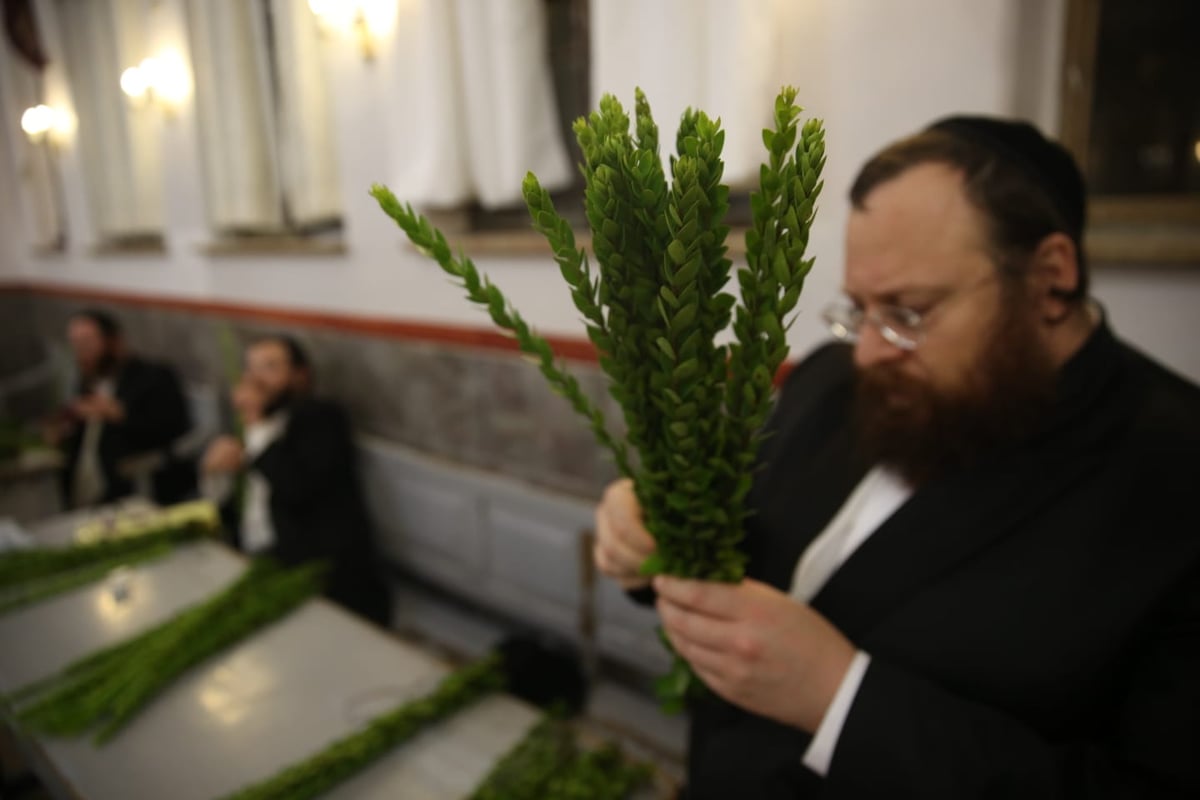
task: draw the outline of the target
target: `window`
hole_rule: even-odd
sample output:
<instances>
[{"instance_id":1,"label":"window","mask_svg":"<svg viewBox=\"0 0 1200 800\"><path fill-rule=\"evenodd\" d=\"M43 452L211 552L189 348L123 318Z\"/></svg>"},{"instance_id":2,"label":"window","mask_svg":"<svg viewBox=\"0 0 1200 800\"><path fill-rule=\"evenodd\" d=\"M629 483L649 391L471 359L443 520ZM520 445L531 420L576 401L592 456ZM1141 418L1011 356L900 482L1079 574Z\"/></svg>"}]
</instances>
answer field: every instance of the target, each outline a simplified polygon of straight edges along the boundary
<instances>
[{"instance_id":1,"label":"window","mask_svg":"<svg viewBox=\"0 0 1200 800\"><path fill-rule=\"evenodd\" d=\"M210 222L216 234L227 237L274 236L338 237L343 219L331 117L332 109L315 20L305 0L187 0L188 26L196 88L196 106L200 124L202 160Z\"/></svg>"},{"instance_id":2,"label":"window","mask_svg":"<svg viewBox=\"0 0 1200 800\"><path fill-rule=\"evenodd\" d=\"M1063 93L1063 139L1080 161L1093 196L1088 246L1095 260L1121 262L1200 263L1200 84L1200 51L1193 40L1200 27L1200 4L1192 0L1069 0Z\"/></svg>"},{"instance_id":3,"label":"window","mask_svg":"<svg viewBox=\"0 0 1200 800\"><path fill-rule=\"evenodd\" d=\"M589 48L588 0L543 0L545 8L548 62L553 84L553 91L559 134L566 147L571 164L581 163L582 157L572 127L575 120L591 112ZM530 231L529 215L524 204L519 202L502 208L484 209L477 203L470 204L465 210L467 228L481 232L503 230ZM572 169L566 186L552 193L556 210L578 230L584 230L588 227L583 206L584 181L580 171Z\"/></svg>"},{"instance_id":4,"label":"window","mask_svg":"<svg viewBox=\"0 0 1200 800\"><path fill-rule=\"evenodd\" d=\"M148 0L58 0L54 6L74 108L78 121L77 137L87 194L89 216L95 244L102 247L161 245L163 197L162 154L159 139L161 119L151 109L131 107L120 88L121 71L147 56Z\"/></svg>"},{"instance_id":5,"label":"window","mask_svg":"<svg viewBox=\"0 0 1200 800\"><path fill-rule=\"evenodd\" d=\"M35 251L46 252L61 250L65 245L66 232L54 143L44 132L36 137L27 136L22 129L22 122L27 110L44 103L42 68L45 62L37 35L30 6L26 5L18 13L24 13L23 35L4 36L0 41L0 116L4 129L1 141L7 145L8 152L4 154L16 168L18 202L23 214L24 229ZM17 36L21 37L23 45L19 50L13 40Z\"/></svg>"},{"instance_id":6,"label":"window","mask_svg":"<svg viewBox=\"0 0 1200 800\"><path fill-rule=\"evenodd\" d=\"M774 94L794 72L785 62L785 31L793 31L799 17L783 3L762 4L756 0L698 7L690 0L648 3L629 0L540 0L545 15L546 49L560 138L573 165L582 159L571 127L575 120L592 112L602 90L616 93L632 117L633 87L639 83L647 92L660 128L660 149L664 154L673 151L678 116L687 104L727 111L726 130L736 121L745 121L737 133L752 144L752 169L747 167L745 147L733 153L728 138L726 152L727 179L733 183L727 222L736 228L750 224L749 190L756 184L762 145L758 130L770 123ZM473 202L454 214L438 216L437 221L468 232L486 247L503 250L538 252L541 240L529 231L529 219L523 204L518 201L499 208L484 208ZM573 169L568 185L552 193L558 211L588 238L583 203L583 178ZM705 67L715 46L735 55L728 57L740 65L737 78L718 77ZM687 18L694 23L685 31L673 30L673 48L663 49L661 35L664 19ZM730 237L729 244L735 252L740 246L739 236ZM523 247L519 232L527 234Z\"/></svg>"}]
</instances>

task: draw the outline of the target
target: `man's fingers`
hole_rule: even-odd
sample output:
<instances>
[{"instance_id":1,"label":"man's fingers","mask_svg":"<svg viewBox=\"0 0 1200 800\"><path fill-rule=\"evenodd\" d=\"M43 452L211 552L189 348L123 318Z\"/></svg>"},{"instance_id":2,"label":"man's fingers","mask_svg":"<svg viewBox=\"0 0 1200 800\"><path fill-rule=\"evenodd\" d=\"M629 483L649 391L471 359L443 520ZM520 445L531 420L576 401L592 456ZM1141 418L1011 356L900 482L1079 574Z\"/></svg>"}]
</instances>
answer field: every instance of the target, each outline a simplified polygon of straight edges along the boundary
<instances>
[{"instance_id":1,"label":"man's fingers","mask_svg":"<svg viewBox=\"0 0 1200 800\"><path fill-rule=\"evenodd\" d=\"M655 549L654 540L641 528L640 515L630 480L622 480L610 485L596 511L596 543L594 549L595 562L602 572L619 580L637 580L639 567Z\"/></svg>"},{"instance_id":2,"label":"man's fingers","mask_svg":"<svg viewBox=\"0 0 1200 800\"><path fill-rule=\"evenodd\" d=\"M660 575L654 579L654 587L659 595L682 607L721 619L733 619L737 617L740 606L739 584L729 584L683 579Z\"/></svg>"},{"instance_id":3,"label":"man's fingers","mask_svg":"<svg viewBox=\"0 0 1200 800\"><path fill-rule=\"evenodd\" d=\"M598 513L605 516L609 532L613 538L617 539L628 549L643 559L653 552L655 544L653 538L644 527L641 510L634 492L632 481L626 479L612 483L606 491Z\"/></svg>"},{"instance_id":4,"label":"man's fingers","mask_svg":"<svg viewBox=\"0 0 1200 800\"><path fill-rule=\"evenodd\" d=\"M695 672L711 687L711 681L726 682L730 667L728 655L720 651L705 647L667 628L666 634L676 652L690 664Z\"/></svg>"},{"instance_id":5,"label":"man's fingers","mask_svg":"<svg viewBox=\"0 0 1200 800\"><path fill-rule=\"evenodd\" d=\"M736 650L743 635L736 624L689 610L660 595L657 603L657 607L665 629L670 633L690 644L718 651Z\"/></svg>"}]
</instances>

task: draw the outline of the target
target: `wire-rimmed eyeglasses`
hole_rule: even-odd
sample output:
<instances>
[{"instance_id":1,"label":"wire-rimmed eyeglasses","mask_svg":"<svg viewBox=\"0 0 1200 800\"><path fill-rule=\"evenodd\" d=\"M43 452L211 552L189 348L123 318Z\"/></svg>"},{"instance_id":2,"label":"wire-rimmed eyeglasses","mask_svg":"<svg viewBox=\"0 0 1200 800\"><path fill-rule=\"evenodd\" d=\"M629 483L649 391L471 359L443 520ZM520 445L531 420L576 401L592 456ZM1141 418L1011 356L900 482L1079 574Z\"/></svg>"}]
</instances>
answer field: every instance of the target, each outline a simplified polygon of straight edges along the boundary
<instances>
[{"instance_id":1,"label":"wire-rimmed eyeglasses","mask_svg":"<svg viewBox=\"0 0 1200 800\"><path fill-rule=\"evenodd\" d=\"M867 311L848 300L829 304L822 312L822 317L834 337L841 341L852 343L857 342L864 324L872 324L887 342L899 349L907 351L914 351L924 337L922 326L924 315L909 308L891 305L878 306Z\"/></svg>"}]
</instances>

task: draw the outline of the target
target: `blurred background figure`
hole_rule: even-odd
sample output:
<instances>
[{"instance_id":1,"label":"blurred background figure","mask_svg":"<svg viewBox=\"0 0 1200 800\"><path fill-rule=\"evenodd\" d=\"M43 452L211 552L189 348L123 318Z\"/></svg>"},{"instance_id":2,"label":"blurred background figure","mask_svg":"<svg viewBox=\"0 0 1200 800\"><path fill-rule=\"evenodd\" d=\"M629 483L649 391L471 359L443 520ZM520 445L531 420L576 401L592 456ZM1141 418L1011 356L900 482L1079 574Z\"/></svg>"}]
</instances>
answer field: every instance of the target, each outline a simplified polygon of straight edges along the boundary
<instances>
[{"instance_id":1,"label":"blurred background figure","mask_svg":"<svg viewBox=\"0 0 1200 800\"><path fill-rule=\"evenodd\" d=\"M238 548L248 554L269 553L287 565L322 559L331 565L326 581L327 596L365 617L385 626L390 618L390 597L376 564L367 515L360 488L351 428L343 410L336 404L313 396L312 366L306 351L289 335L272 335L258 340L246 350L244 374L231 394L244 436L224 435L211 442L202 460L204 494L221 503L224 518Z\"/></svg>"},{"instance_id":2,"label":"blurred background figure","mask_svg":"<svg viewBox=\"0 0 1200 800\"><path fill-rule=\"evenodd\" d=\"M62 480L65 505L75 508L108 503L132 494L144 478L150 498L163 505L179 501L195 493L194 473L173 457L169 447L191 429L190 413L177 375L170 367L140 358L129 351L117 318L101 310L89 309L76 312L68 322L67 337L79 377L71 400L44 425L46 441L62 448L66 459Z\"/></svg>"}]
</instances>

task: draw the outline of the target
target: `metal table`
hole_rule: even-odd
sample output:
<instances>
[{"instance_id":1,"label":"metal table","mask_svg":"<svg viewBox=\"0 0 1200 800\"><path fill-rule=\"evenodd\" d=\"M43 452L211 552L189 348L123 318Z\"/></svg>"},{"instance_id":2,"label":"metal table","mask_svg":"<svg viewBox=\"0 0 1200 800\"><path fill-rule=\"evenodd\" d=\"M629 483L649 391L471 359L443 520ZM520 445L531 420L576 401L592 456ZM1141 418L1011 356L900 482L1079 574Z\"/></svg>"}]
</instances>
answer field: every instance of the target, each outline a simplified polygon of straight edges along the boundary
<instances>
[{"instance_id":1,"label":"metal table","mask_svg":"<svg viewBox=\"0 0 1200 800\"><path fill-rule=\"evenodd\" d=\"M110 743L98 749L88 740L37 739L28 744L53 793L102 800L214 798L266 777L358 728L371 717L432 689L449 670L445 663L320 599L314 599L280 622L190 672L155 701ZM205 542L181 548L163 560L134 569L124 601L103 582L0 617L0 691L8 691L49 674L95 649L121 640L220 590L244 568L243 558L217 543ZM465 797L499 758L519 741L535 723L539 712L514 698L500 695L489 698L403 745L330 794L329 798L406 798L436 800ZM41 541L60 540L78 523L60 519L33 529Z\"/></svg>"}]
</instances>

